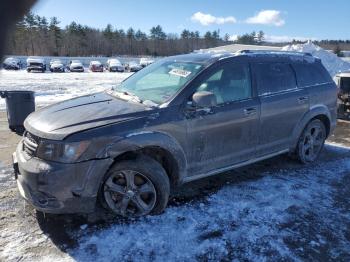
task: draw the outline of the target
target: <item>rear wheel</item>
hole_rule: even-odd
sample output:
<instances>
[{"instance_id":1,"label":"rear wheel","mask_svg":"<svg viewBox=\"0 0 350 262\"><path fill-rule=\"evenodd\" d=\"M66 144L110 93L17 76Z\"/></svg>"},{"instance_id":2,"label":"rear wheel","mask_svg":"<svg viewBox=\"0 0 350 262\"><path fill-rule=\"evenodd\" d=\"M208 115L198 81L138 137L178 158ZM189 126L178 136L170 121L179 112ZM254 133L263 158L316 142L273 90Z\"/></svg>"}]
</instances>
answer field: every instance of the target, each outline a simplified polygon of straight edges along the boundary
<instances>
[{"instance_id":1,"label":"rear wheel","mask_svg":"<svg viewBox=\"0 0 350 262\"><path fill-rule=\"evenodd\" d=\"M148 157L140 157L135 160L127 160L115 164L107 174L100 192L100 197L104 206L114 213L126 217L137 217L152 214L160 214L165 208L168 201L170 190L170 186L168 177L163 167L156 161Z\"/></svg>"},{"instance_id":2,"label":"rear wheel","mask_svg":"<svg viewBox=\"0 0 350 262\"><path fill-rule=\"evenodd\" d=\"M303 163L309 163L315 161L318 157L323 147L326 137L326 130L325 126L321 120L315 119L307 125L299 139L296 152L297 158Z\"/></svg>"}]
</instances>

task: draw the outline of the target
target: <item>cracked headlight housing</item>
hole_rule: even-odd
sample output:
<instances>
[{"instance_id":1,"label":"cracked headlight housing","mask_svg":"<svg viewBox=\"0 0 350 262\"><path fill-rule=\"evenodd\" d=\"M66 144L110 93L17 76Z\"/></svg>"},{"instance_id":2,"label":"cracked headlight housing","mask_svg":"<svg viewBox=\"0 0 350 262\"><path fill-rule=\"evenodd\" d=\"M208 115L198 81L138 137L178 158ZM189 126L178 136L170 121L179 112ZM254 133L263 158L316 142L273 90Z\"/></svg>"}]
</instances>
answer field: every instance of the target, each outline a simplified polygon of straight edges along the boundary
<instances>
[{"instance_id":1,"label":"cracked headlight housing","mask_svg":"<svg viewBox=\"0 0 350 262\"><path fill-rule=\"evenodd\" d=\"M37 157L45 160L58 162L65 163L73 163L77 161L88 148L90 144L90 141L85 141L69 143L42 140L39 144L36 153Z\"/></svg>"}]
</instances>

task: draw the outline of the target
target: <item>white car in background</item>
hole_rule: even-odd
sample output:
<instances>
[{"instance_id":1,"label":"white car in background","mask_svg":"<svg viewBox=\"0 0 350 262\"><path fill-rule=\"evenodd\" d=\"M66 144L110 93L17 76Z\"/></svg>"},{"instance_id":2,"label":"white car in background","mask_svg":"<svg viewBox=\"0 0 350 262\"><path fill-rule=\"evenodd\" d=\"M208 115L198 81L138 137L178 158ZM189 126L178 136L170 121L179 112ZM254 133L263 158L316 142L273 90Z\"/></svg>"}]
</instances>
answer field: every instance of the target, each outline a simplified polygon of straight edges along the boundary
<instances>
[{"instance_id":1,"label":"white car in background","mask_svg":"<svg viewBox=\"0 0 350 262\"><path fill-rule=\"evenodd\" d=\"M68 68L70 72L84 72L84 67L81 61L79 60L71 60L69 63Z\"/></svg>"},{"instance_id":2,"label":"white car in background","mask_svg":"<svg viewBox=\"0 0 350 262\"><path fill-rule=\"evenodd\" d=\"M44 59L36 57L29 57L26 62L27 62L27 72L35 71L39 71L44 73L46 70L46 64L44 60Z\"/></svg>"},{"instance_id":3,"label":"white car in background","mask_svg":"<svg viewBox=\"0 0 350 262\"><path fill-rule=\"evenodd\" d=\"M125 68L122 64L118 59L112 58L113 59L108 59L106 65L106 70L108 70L110 72L124 72L125 70Z\"/></svg>"},{"instance_id":4,"label":"white car in background","mask_svg":"<svg viewBox=\"0 0 350 262\"><path fill-rule=\"evenodd\" d=\"M154 61L154 60L150 58L141 58L140 61L140 65L143 67L145 67L155 62Z\"/></svg>"},{"instance_id":5,"label":"white car in background","mask_svg":"<svg viewBox=\"0 0 350 262\"><path fill-rule=\"evenodd\" d=\"M134 61L130 61L132 62L129 62L128 66L128 70L131 72L135 72L140 71L143 67L141 65Z\"/></svg>"},{"instance_id":6,"label":"white car in background","mask_svg":"<svg viewBox=\"0 0 350 262\"><path fill-rule=\"evenodd\" d=\"M9 57L5 59L3 63L3 68L7 70L17 70L21 69L21 61L19 59L11 57Z\"/></svg>"},{"instance_id":7,"label":"white car in background","mask_svg":"<svg viewBox=\"0 0 350 262\"><path fill-rule=\"evenodd\" d=\"M65 68L63 62L59 59L52 59L50 62L50 64L49 68L51 72L65 72Z\"/></svg>"}]
</instances>

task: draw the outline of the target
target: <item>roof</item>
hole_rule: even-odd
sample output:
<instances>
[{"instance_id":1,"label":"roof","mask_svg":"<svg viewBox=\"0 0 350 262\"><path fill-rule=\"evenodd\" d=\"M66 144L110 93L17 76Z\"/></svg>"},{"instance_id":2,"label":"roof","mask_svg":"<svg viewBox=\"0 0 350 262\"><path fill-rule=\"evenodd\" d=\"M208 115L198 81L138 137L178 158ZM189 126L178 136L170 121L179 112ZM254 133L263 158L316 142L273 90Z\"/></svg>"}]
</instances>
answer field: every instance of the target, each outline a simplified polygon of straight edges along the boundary
<instances>
[{"instance_id":1,"label":"roof","mask_svg":"<svg viewBox=\"0 0 350 262\"><path fill-rule=\"evenodd\" d=\"M34 62L44 63L44 59L36 57L30 57L28 58L27 59L27 63Z\"/></svg>"},{"instance_id":2,"label":"roof","mask_svg":"<svg viewBox=\"0 0 350 262\"><path fill-rule=\"evenodd\" d=\"M210 64L220 59L220 58L229 57L233 56L235 54L224 52L217 52L219 53L203 51L205 52L201 52L196 52L188 54L173 56L172 56L166 59L171 60L175 60L183 62L190 62L204 64Z\"/></svg>"},{"instance_id":3,"label":"roof","mask_svg":"<svg viewBox=\"0 0 350 262\"><path fill-rule=\"evenodd\" d=\"M264 50L279 51L283 48L279 47L271 46L253 45L252 45L233 44L230 45L226 45L212 48L202 50L205 51L217 51L234 53L241 50Z\"/></svg>"},{"instance_id":4,"label":"roof","mask_svg":"<svg viewBox=\"0 0 350 262\"><path fill-rule=\"evenodd\" d=\"M290 61L307 62L312 63L318 60L309 53L298 52L275 50L266 50L261 49L257 50L240 50L233 53L229 52L222 51L218 51L202 50L192 53L188 54L173 56L166 59L175 60L183 62L189 62L198 63L206 65L214 63L219 60L230 57L244 56L255 57L260 59L266 61L277 59L280 61Z\"/></svg>"}]
</instances>

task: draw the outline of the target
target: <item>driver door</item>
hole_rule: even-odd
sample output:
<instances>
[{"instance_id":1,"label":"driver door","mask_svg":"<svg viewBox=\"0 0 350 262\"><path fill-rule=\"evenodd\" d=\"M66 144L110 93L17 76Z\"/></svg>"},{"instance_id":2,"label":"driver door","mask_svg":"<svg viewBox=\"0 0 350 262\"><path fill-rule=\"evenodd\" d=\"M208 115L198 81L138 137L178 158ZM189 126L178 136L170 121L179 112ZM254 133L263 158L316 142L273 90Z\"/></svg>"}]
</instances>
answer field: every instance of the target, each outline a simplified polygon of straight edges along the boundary
<instances>
[{"instance_id":1,"label":"driver door","mask_svg":"<svg viewBox=\"0 0 350 262\"><path fill-rule=\"evenodd\" d=\"M201 175L213 172L218 169L228 167L246 161L255 157L256 146L258 137L260 109L260 102L253 94L251 80L250 67L248 63L240 62L226 62L211 70L200 84L196 86L195 91L208 91L214 93L217 101L217 105L210 108L196 108L189 113L186 120L188 140L188 176Z\"/></svg>"}]
</instances>

